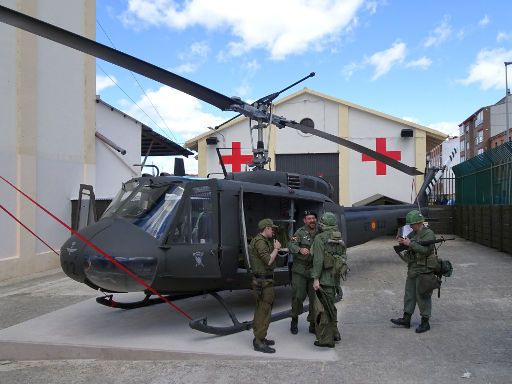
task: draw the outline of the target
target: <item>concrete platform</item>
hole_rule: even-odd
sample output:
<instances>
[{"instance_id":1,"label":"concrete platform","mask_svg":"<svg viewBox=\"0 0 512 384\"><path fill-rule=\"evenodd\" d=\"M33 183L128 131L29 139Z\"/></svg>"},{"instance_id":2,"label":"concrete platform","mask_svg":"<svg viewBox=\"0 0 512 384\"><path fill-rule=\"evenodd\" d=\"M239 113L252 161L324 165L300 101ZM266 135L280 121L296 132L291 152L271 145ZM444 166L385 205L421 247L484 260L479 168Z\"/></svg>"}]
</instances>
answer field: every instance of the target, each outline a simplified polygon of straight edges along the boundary
<instances>
[{"instance_id":1,"label":"concrete platform","mask_svg":"<svg viewBox=\"0 0 512 384\"><path fill-rule=\"evenodd\" d=\"M70 359L75 358L152 360L181 358L208 359L257 358L263 355L253 350L252 345L253 336L251 331L245 331L233 335L221 336L210 335L191 329L188 324L188 319L167 304L162 304L130 310L107 308L96 303L94 298L84 301L8 328L0 331L0 360L19 360ZM332 349L320 349L312 345L316 336L307 333L307 324L305 319L301 321L301 332L295 336L289 333L289 318L271 324L268 337L277 339L277 352L274 358L317 360L334 360L338 357ZM228 315L214 298L208 295L178 301L174 303L192 318L208 317L208 324L220 326L233 324ZM221 293L226 301L235 312L240 322L253 319L253 298L249 290ZM291 300L290 287L277 287L275 309L279 311L289 309ZM116 295L117 301L128 301L140 299L142 295L130 294Z\"/></svg>"}]
</instances>

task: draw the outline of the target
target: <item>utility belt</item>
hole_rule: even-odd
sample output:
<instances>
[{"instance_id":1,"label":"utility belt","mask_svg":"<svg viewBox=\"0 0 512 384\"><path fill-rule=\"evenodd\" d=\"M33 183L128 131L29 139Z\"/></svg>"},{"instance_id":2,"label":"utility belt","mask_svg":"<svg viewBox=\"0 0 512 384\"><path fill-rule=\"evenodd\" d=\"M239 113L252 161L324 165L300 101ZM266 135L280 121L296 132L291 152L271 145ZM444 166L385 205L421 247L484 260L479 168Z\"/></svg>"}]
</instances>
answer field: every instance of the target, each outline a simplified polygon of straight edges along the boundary
<instances>
[{"instance_id":1,"label":"utility belt","mask_svg":"<svg viewBox=\"0 0 512 384\"><path fill-rule=\"evenodd\" d=\"M274 276L274 274L273 273L265 274L261 274L255 273L253 274L254 278L258 279L273 280Z\"/></svg>"}]
</instances>

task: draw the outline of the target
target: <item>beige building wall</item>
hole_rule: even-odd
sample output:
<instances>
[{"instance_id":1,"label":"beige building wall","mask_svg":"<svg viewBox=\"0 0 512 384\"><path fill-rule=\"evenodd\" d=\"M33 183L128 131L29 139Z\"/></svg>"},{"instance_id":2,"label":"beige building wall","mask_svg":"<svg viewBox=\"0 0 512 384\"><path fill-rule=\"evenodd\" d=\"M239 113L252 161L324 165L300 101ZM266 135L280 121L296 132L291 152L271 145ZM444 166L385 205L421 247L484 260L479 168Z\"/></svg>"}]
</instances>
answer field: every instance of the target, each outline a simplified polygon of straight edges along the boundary
<instances>
[{"instance_id":1,"label":"beige building wall","mask_svg":"<svg viewBox=\"0 0 512 384\"><path fill-rule=\"evenodd\" d=\"M37 201L55 215L69 224L71 213L70 199L77 196L77 191L80 183L93 183L95 176L95 59L71 49L0 23L0 127L1 131L0 152L0 175ZM59 257L10 217L4 210L0 210L0 281L56 267L60 264ZM51 0L0 0L0 4L95 40L95 2L86 0L67 1ZM4 181L0 180L0 204L57 251L69 234L67 230L19 194Z\"/></svg>"}]
</instances>

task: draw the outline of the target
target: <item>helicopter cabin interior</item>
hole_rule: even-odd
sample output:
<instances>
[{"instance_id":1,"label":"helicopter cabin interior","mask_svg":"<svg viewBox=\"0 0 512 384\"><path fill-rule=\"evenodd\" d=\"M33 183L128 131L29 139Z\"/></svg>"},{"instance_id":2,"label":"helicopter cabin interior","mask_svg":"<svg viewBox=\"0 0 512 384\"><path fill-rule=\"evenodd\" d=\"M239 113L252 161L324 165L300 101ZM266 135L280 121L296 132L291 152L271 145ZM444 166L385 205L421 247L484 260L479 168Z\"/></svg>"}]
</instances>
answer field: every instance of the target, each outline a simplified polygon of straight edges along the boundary
<instances>
[{"instance_id":1,"label":"helicopter cabin interior","mask_svg":"<svg viewBox=\"0 0 512 384\"><path fill-rule=\"evenodd\" d=\"M287 243L289 239L299 227L303 226L303 216L305 211L313 211L319 214L323 208L323 202L285 197L281 195L273 195L251 192L246 192L242 194L240 211L242 224L242 243L245 247L239 260L238 272L243 273L250 269L249 245L253 237L259 233L258 222L265 218L270 218L278 228L274 231L275 239L279 240L282 246L282 251L280 251L276 260L276 271L282 270L287 270L289 258Z\"/></svg>"}]
</instances>

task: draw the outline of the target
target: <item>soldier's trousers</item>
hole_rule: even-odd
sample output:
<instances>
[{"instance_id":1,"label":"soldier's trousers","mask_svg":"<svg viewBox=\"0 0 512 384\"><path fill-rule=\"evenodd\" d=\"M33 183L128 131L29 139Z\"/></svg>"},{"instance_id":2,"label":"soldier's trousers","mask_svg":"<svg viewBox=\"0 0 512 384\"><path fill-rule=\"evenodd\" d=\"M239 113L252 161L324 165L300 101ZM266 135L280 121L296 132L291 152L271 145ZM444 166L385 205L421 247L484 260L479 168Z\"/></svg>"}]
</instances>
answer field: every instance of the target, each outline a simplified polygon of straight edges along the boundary
<instances>
[{"instance_id":1,"label":"soldier's trousers","mask_svg":"<svg viewBox=\"0 0 512 384\"><path fill-rule=\"evenodd\" d=\"M333 305L334 309L334 319L330 316L325 308L318 314L315 310L315 331L317 339L320 344L330 344L334 343L334 336L338 333L337 324L337 310L334 304L335 302L335 287L325 286L321 286L322 288Z\"/></svg>"},{"instance_id":2,"label":"soldier's trousers","mask_svg":"<svg viewBox=\"0 0 512 384\"><path fill-rule=\"evenodd\" d=\"M422 295L419 292L419 276L410 277L412 276L407 276L405 287L404 302L404 312L413 315L417 303L421 316L428 318L431 316L431 300L432 292Z\"/></svg>"},{"instance_id":3,"label":"soldier's trousers","mask_svg":"<svg viewBox=\"0 0 512 384\"><path fill-rule=\"evenodd\" d=\"M313 309L313 304L315 296L315 293L312 286L314 280L309 277L299 273L292 273L292 306L291 311L292 317L298 317L303 311L303 303L307 295L309 298L309 313L307 319L310 322L314 322Z\"/></svg>"},{"instance_id":4,"label":"soldier's trousers","mask_svg":"<svg viewBox=\"0 0 512 384\"><path fill-rule=\"evenodd\" d=\"M255 339L261 340L266 337L271 318L272 307L274 299L273 280L265 280L253 279L253 293L256 300L256 304L253 322L253 331Z\"/></svg>"}]
</instances>

